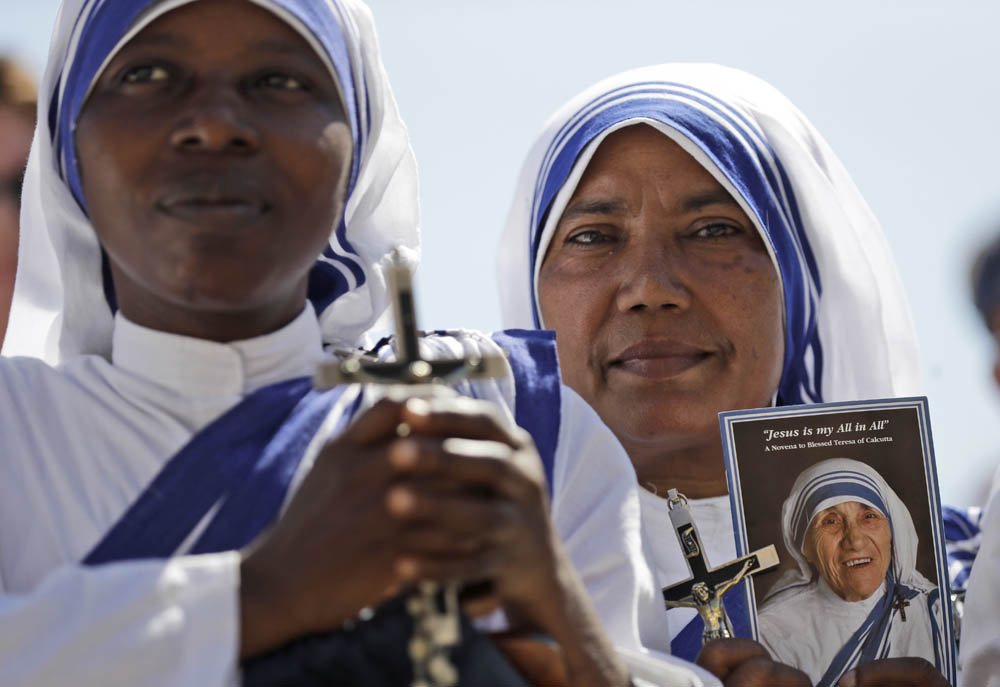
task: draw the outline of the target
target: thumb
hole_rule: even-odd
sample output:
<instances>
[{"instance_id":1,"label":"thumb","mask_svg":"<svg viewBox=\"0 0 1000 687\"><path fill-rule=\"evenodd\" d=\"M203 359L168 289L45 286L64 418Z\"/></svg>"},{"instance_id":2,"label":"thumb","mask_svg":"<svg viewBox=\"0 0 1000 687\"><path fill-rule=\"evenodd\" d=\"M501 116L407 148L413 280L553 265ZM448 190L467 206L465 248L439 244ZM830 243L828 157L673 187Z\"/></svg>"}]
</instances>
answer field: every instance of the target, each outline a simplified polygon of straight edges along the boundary
<instances>
[{"instance_id":1,"label":"thumb","mask_svg":"<svg viewBox=\"0 0 1000 687\"><path fill-rule=\"evenodd\" d=\"M402 423L402 412L404 403L387 399L382 399L354 420L350 426L340 437L346 440L359 445L368 445L388 438L397 436L397 427Z\"/></svg>"}]
</instances>

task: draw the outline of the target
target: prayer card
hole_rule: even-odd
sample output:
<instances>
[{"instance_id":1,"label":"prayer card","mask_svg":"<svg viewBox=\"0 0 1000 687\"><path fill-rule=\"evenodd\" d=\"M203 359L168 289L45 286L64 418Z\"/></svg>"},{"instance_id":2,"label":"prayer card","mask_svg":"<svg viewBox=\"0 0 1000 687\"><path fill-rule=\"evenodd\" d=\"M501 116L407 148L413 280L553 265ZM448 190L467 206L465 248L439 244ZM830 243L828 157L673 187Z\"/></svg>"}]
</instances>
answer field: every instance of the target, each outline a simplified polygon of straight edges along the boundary
<instances>
[{"instance_id":1,"label":"prayer card","mask_svg":"<svg viewBox=\"0 0 1000 687\"><path fill-rule=\"evenodd\" d=\"M954 684L956 648L938 486L926 397L921 397L767 408L719 413L738 555L743 556L774 544L780 564L747 578L739 593L748 594L751 632L776 659L805 671L817 685L835 685L841 675L861 663L886 657L921 656L933 664Z\"/></svg>"}]
</instances>

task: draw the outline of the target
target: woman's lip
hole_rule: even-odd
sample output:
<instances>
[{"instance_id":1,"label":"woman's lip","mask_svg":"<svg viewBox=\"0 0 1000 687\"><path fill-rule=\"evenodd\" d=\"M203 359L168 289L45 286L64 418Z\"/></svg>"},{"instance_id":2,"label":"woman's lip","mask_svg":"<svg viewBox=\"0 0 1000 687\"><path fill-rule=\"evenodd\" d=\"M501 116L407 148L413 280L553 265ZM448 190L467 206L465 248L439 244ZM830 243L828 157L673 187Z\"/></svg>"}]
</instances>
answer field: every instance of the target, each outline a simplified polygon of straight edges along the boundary
<instances>
[{"instance_id":1,"label":"woman's lip","mask_svg":"<svg viewBox=\"0 0 1000 687\"><path fill-rule=\"evenodd\" d=\"M650 379L663 379L676 376L700 364L712 354L705 352L695 354L654 356L642 357L631 357L613 362L609 367L609 371L618 371L629 374Z\"/></svg>"},{"instance_id":2,"label":"woman's lip","mask_svg":"<svg viewBox=\"0 0 1000 687\"><path fill-rule=\"evenodd\" d=\"M188 197L175 199L169 202L160 204L161 211L170 216L187 222L215 224L221 222L225 224L232 222L241 223L254 219L266 213L267 208L258 202L243 198L221 197Z\"/></svg>"},{"instance_id":3,"label":"woman's lip","mask_svg":"<svg viewBox=\"0 0 1000 687\"><path fill-rule=\"evenodd\" d=\"M714 354L711 351L670 340L649 340L628 346L612 358L607 367L608 371L618 371L646 378L659 379L672 377L682 373L698 365Z\"/></svg>"}]
</instances>

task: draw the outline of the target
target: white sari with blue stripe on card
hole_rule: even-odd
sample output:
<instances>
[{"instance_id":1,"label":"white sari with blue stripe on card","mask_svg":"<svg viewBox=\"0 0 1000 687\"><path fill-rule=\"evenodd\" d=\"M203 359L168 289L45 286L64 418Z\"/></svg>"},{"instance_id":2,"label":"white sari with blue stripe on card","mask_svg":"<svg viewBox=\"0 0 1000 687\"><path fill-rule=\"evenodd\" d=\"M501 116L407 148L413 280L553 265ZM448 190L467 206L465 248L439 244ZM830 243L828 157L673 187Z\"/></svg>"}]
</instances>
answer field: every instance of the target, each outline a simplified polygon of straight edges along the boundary
<instances>
[{"instance_id":1,"label":"white sari with blue stripe on card","mask_svg":"<svg viewBox=\"0 0 1000 687\"><path fill-rule=\"evenodd\" d=\"M500 247L497 273L505 326L543 328L537 294L539 269L559 219L600 143L615 130L638 124L648 124L676 142L709 172L740 205L760 233L780 279L784 306L784 362L775 402L782 405L912 395L920 392L916 339L902 285L881 228L838 158L801 112L770 84L739 70L711 64L665 64L632 70L607 78L574 97L550 118L526 158ZM643 521L651 559L664 587L689 575L673 536L667 510L653 494L643 494ZM713 563L736 556L728 505L710 499L690 504L704 531L719 533L706 544ZM669 613L673 652L693 658L700 646L700 623L692 609L672 609ZM738 606L741 598L735 591L725 598L739 632L745 610Z\"/></svg>"}]
</instances>

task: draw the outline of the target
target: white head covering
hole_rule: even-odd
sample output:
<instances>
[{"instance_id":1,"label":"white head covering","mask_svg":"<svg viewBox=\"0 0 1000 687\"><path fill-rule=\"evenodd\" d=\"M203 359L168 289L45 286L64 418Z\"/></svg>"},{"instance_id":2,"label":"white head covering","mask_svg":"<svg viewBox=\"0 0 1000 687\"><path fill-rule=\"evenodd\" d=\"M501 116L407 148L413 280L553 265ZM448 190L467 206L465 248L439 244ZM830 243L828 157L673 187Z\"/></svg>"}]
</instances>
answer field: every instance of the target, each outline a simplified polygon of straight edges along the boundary
<instances>
[{"instance_id":1,"label":"white head covering","mask_svg":"<svg viewBox=\"0 0 1000 687\"><path fill-rule=\"evenodd\" d=\"M782 528L785 547L798 564L798 570L786 572L770 591L768 597L788 588L802 585L813 581L814 573L802 550L806 532L815 515L825 509L845 502L856 501L876 509L888 519L892 532L892 563L888 573L896 581L925 592L935 586L916 569L919 539L909 511L903 502L877 471L862 462L845 458L831 458L812 465L799 475L782 507Z\"/></svg>"},{"instance_id":2,"label":"white head covering","mask_svg":"<svg viewBox=\"0 0 1000 687\"><path fill-rule=\"evenodd\" d=\"M102 250L84 209L72 138L75 119L95 79L114 54L139 31L164 13L195 0L65 0L59 12L39 97L38 122L26 172L22 206L18 272L3 354L39 357L53 364L83 354L110 355L114 300L112 286L106 288ZM330 243L310 275L310 296L319 316L325 344L353 346L384 312L388 306L384 265L393 246L400 246L406 259L415 265L419 252L416 162L381 61L371 12L360 0L250 0L276 14L299 32L327 63L342 94L354 137L351 177L342 225L331 227Z\"/></svg>"},{"instance_id":3,"label":"white head covering","mask_svg":"<svg viewBox=\"0 0 1000 687\"><path fill-rule=\"evenodd\" d=\"M673 140L705 167L738 202L760 231L781 278L785 308L785 359L777 403L788 404L917 394L919 376L915 334L901 284L881 229L845 169L815 129L789 101L766 82L735 69L706 64L668 64L632 70L606 79L575 97L550 118L524 164L500 249L498 274L505 327L542 327L537 294L539 269L555 227L597 147L612 131L645 122Z\"/></svg>"}]
</instances>

